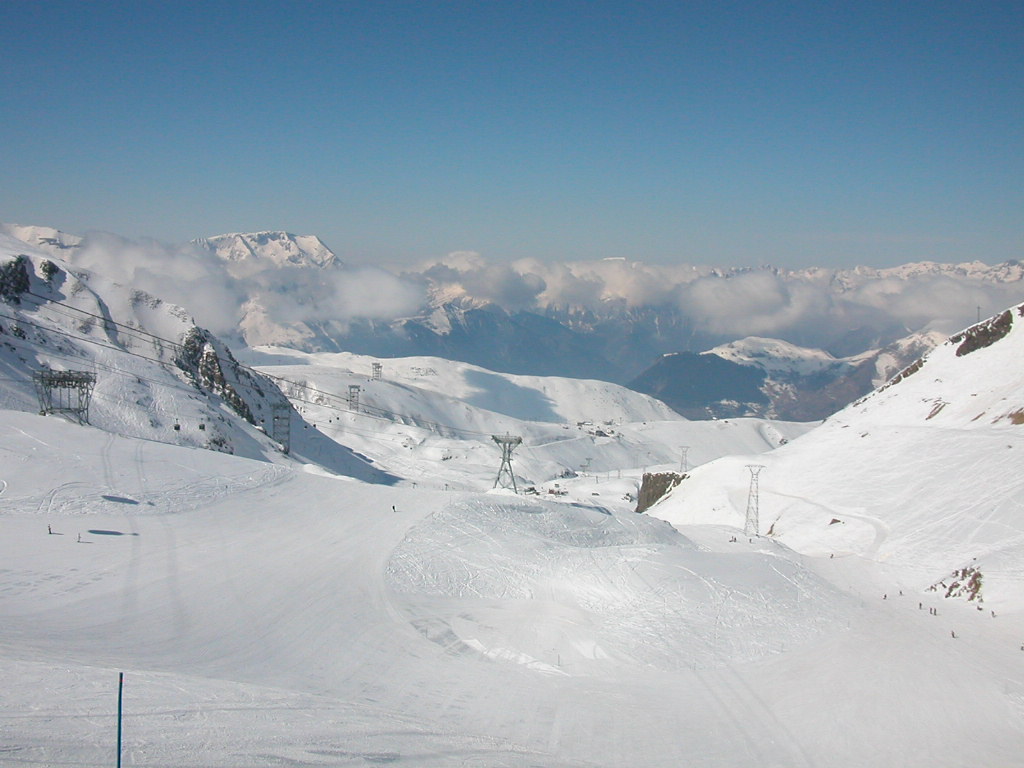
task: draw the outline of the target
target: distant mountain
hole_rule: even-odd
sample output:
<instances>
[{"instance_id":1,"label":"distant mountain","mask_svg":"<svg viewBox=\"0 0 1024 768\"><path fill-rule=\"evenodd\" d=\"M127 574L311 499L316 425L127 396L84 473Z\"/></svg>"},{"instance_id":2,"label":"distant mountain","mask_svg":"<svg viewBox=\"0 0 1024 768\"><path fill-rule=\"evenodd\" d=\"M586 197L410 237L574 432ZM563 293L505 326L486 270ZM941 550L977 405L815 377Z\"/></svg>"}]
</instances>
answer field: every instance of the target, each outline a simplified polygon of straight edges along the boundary
<instances>
[{"instance_id":1,"label":"distant mountain","mask_svg":"<svg viewBox=\"0 0 1024 768\"><path fill-rule=\"evenodd\" d=\"M61 258L71 258L73 251L80 248L83 238L79 236L66 233L50 227L40 226L24 226L16 224L6 224L0 223L0 232L8 235L41 250Z\"/></svg>"},{"instance_id":2,"label":"distant mountain","mask_svg":"<svg viewBox=\"0 0 1024 768\"><path fill-rule=\"evenodd\" d=\"M344 334L334 341L338 347L362 354L386 357L434 356L466 362L504 373L595 379L616 382L621 379L621 371L608 357L599 340L579 333L551 318L532 312L510 312L494 304L479 306L458 301L445 303L420 316L390 322L356 321L349 324Z\"/></svg>"},{"instance_id":3,"label":"distant mountain","mask_svg":"<svg viewBox=\"0 0 1024 768\"><path fill-rule=\"evenodd\" d=\"M281 267L285 266L305 268L339 268L344 265L331 250L316 235L296 235L281 231L267 231L255 233L233 233L192 240L195 246L220 258L231 264L235 271L245 274L244 268L256 266L263 268L270 266Z\"/></svg>"},{"instance_id":4,"label":"distant mountain","mask_svg":"<svg viewBox=\"0 0 1024 768\"><path fill-rule=\"evenodd\" d=\"M822 419L878 386L946 338L935 331L912 334L885 347L846 358L836 358L822 350L801 348L780 340L751 337L717 347L701 354L683 353L666 355L628 384L631 388L657 397L688 418L720 418L742 416L759 416L794 421L812 421Z\"/></svg>"},{"instance_id":5,"label":"distant mountain","mask_svg":"<svg viewBox=\"0 0 1024 768\"><path fill-rule=\"evenodd\" d=\"M755 367L724 359L716 355L683 352L664 355L655 365L627 384L632 389L657 397L687 418L700 419L748 415L769 410L770 401L764 390L767 375Z\"/></svg>"}]
</instances>

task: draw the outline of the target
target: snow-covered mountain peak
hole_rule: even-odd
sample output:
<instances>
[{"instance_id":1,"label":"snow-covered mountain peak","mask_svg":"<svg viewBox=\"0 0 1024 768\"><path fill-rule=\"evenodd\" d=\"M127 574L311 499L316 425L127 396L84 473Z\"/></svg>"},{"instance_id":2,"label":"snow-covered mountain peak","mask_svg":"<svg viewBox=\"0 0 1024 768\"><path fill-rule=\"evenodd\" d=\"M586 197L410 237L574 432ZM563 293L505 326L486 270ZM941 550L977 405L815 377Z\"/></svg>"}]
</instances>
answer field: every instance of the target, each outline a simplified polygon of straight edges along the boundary
<instances>
[{"instance_id":1,"label":"snow-covered mountain peak","mask_svg":"<svg viewBox=\"0 0 1024 768\"><path fill-rule=\"evenodd\" d=\"M802 375L813 375L838 364L837 359L824 350L801 347L779 339L755 337L747 337L739 340L715 347L701 354L712 354L735 363L756 366L770 373L796 373Z\"/></svg>"},{"instance_id":2,"label":"snow-covered mountain peak","mask_svg":"<svg viewBox=\"0 0 1024 768\"><path fill-rule=\"evenodd\" d=\"M232 233L193 240L193 244L229 262L257 262L264 265L326 268L343 266L341 262L331 250L316 235L296 235L282 231L266 231L254 233Z\"/></svg>"},{"instance_id":3,"label":"snow-covered mountain peak","mask_svg":"<svg viewBox=\"0 0 1024 768\"><path fill-rule=\"evenodd\" d=\"M66 258L81 246L83 238L79 236L60 231L51 227L30 225L21 225L10 223L0 223L0 231L16 239L52 255L62 258Z\"/></svg>"}]
</instances>

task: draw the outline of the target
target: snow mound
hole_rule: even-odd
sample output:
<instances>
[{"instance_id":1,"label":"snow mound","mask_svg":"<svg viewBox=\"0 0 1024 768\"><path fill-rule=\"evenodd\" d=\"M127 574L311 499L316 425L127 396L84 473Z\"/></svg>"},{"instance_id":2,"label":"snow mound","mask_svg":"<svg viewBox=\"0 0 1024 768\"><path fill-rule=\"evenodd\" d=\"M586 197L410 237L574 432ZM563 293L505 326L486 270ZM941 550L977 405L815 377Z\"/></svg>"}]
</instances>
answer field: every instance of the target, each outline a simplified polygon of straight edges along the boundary
<instances>
[{"instance_id":1,"label":"snow mound","mask_svg":"<svg viewBox=\"0 0 1024 768\"><path fill-rule=\"evenodd\" d=\"M832 623L843 600L840 594L812 573L792 562L757 552L729 555L706 553L668 527L642 516L620 517L588 507L509 501L505 503L477 502L450 505L414 527L392 554L387 571L389 585L409 600L406 609L411 624L450 651L475 652L550 672L598 675L606 665L673 669L717 666L761 657L807 642ZM804 601L812 601L821 609L812 614L803 609Z\"/></svg>"}]
</instances>

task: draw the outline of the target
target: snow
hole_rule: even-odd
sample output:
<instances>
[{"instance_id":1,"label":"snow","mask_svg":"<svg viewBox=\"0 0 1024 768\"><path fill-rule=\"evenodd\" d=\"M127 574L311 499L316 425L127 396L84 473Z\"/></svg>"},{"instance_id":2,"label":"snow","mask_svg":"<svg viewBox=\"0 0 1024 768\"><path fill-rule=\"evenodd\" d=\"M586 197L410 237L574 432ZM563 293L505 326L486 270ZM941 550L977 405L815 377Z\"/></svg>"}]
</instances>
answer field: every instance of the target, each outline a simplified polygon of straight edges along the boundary
<instances>
[{"instance_id":1,"label":"snow","mask_svg":"<svg viewBox=\"0 0 1024 768\"><path fill-rule=\"evenodd\" d=\"M491 436L509 433L525 438L512 463L520 486L535 486L543 493L557 489L589 503L595 494L625 510L636 505L622 497L635 496L644 470L678 470L683 446L688 446L687 463L691 466L734 452L762 452L808 431L813 425L748 419L701 422L686 421L657 400L610 383L551 377L523 376L492 372L472 365L429 357L380 360L348 353L306 353L274 347L260 347L239 354L263 373L294 383L284 388L302 417L324 435L420 488L482 490L495 483L500 458ZM359 386L359 412L348 407L349 386ZM372 379L373 362L382 363L382 379ZM585 476L567 479L562 476L573 473Z\"/></svg>"},{"instance_id":2,"label":"snow","mask_svg":"<svg viewBox=\"0 0 1024 768\"><path fill-rule=\"evenodd\" d=\"M0 764L16 766L113 765L118 672L125 672L124 766L539 766L562 768L717 766L1024 766L1024 482L1019 477L1022 322L1015 308L1007 336L965 355L954 336L913 372L817 426L749 419L689 423L643 395L598 382L512 376L432 358L385 360L382 380L371 380L372 358L251 349L246 358L275 380L235 370L232 381L262 414L280 388L292 403L290 455L213 392L195 387L148 332L174 340L194 330L185 310L61 265L60 282L46 286L37 271L44 252L0 236L0 247L30 253L33 292L50 300L4 305L0 349L0 662ZM94 370L99 375L90 426L38 414L28 374L42 363ZM691 475L646 515L632 512L642 471L677 469L685 446ZM538 495L492 489L500 455L490 436L507 432L525 438L512 460L518 480ZM742 536L750 480L746 464L760 464L760 536ZM981 571L982 591L971 600L950 587L967 568ZM205 450L214 429L235 453ZM76 308L112 318L120 325L83 321ZM346 401L349 384L361 386L359 411Z\"/></svg>"},{"instance_id":3,"label":"snow","mask_svg":"<svg viewBox=\"0 0 1024 768\"><path fill-rule=\"evenodd\" d=\"M0 233L7 235L59 258L65 258L77 248L81 246L83 238L79 236L66 233L50 227L29 225L21 225L10 223L0 223Z\"/></svg>"},{"instance_id":4,"label":"snow","mask_svg":"<svg viewBox=\"0 0 1024 768\"><path fill-rule=\"evenodd\" d=\"M193 240L195 245L229 262L260 262L261 267L271 265L276 267L295 266L306 266L318 268L336 267L343 266L333 252L315 235L299 235L278 231L267 231L255 233L232 233ZM239 275L245 275L243 270Z\"/></svg>"},{"instance_id":5,"label":"snow","mask_svg":"<svg viewBox=\"0 0 1024 768\"><path fill-rule=\"evenodd\" d=\"M756 337L747 337L742 339L712 348L701 354L712 354L735 363L760 367L770 374L789 374L793 373L803 376L818 374L840 366L842 362L823 350L804 348L781 340Z\"/></svg>"},{"instance_id":6,"label":"snow","mask_svg":"<svg viewBox=\"0 0 1024 768\"><path fill-rule=\"evenodd\" d=\"M117 671L125 671L124 764L153 766L500 765L508 766L982 764L1021 765L1023 685L1015 617L993 619L930 594L878 599L875 571L860 558L808 559L768 540L730 542L729 529L699 526L689 537L648 516L504 495L401 489L319 477L252 460L129 438L30 414L0 411L0 433L7 458L0 522L0 672L4 677L0 753L10 765L102 764L113 761ZM940 618L915 607L920 599L941 607Z\"/></svg>"},{"instance_id":7,"label":"snow","mask_svg":"<svg viewBox=\"0 0 1024 768\"><path fill-rule=\"evenodd\" d=\"M1019 588L1024 574L1024 482L1019 478L1017 452L1024 447L1018 433L1019 413L1024 412L1019 369L1024 343L1017 309L1009 312L1014 327L1004 339L965 355L956 354L961 345L956 336L934 350L919 367L827 420L825 424L773 453L757 457L726 457L694 472L694 477L651 512L676 524L723 522L743 527L749 476L743 465L753 461L767 466L759 478L761 530L796 550L811 555L852 555L901 564L903 582L920 591L960 568L979 565L984 573L984 605L1020 610Z\"/></svg>"}]
</instances>

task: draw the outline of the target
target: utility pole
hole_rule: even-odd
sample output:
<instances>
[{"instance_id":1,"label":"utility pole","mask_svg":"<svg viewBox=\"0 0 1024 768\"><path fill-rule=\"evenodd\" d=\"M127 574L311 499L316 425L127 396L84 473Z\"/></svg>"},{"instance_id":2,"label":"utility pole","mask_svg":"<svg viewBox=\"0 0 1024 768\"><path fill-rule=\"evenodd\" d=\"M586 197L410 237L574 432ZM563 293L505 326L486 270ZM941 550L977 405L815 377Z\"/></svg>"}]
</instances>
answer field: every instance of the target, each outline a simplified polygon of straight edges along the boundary
<instances>
[{"instance_id":1,"label":"utility pole","mask_svg":"<svg viewBox=\"0 0 1024 768\"><path fill-rule=\"evenodd\" d=\"M681 449L680 470L680 474L684 474L688 470L687 455L689 446L682 446Z\"/></svg>"},{"instance_id":2,"label":"utility pole","mask_svg":"<svg viewBox=\"0 0 1024 768\"><path fill-rule=\"evenodd\" d=\"M358 412L360 408L360 395L361 387L352 383L349 387L349 410Z\"/></svg>"},{"instance_id":3,"label":"utility pole","mask_svg":"<svg viewBox=\"0 0 1024 768\"><path fill-rule=\"evenodd\" d=\"M759 482L758 477L761 471L765 468L764 465L750 464L746 466L751 475L749 488L744 531L744 534L748 536L754 536L758 535L759 527Z\"/></svg>"}]
</instances>

